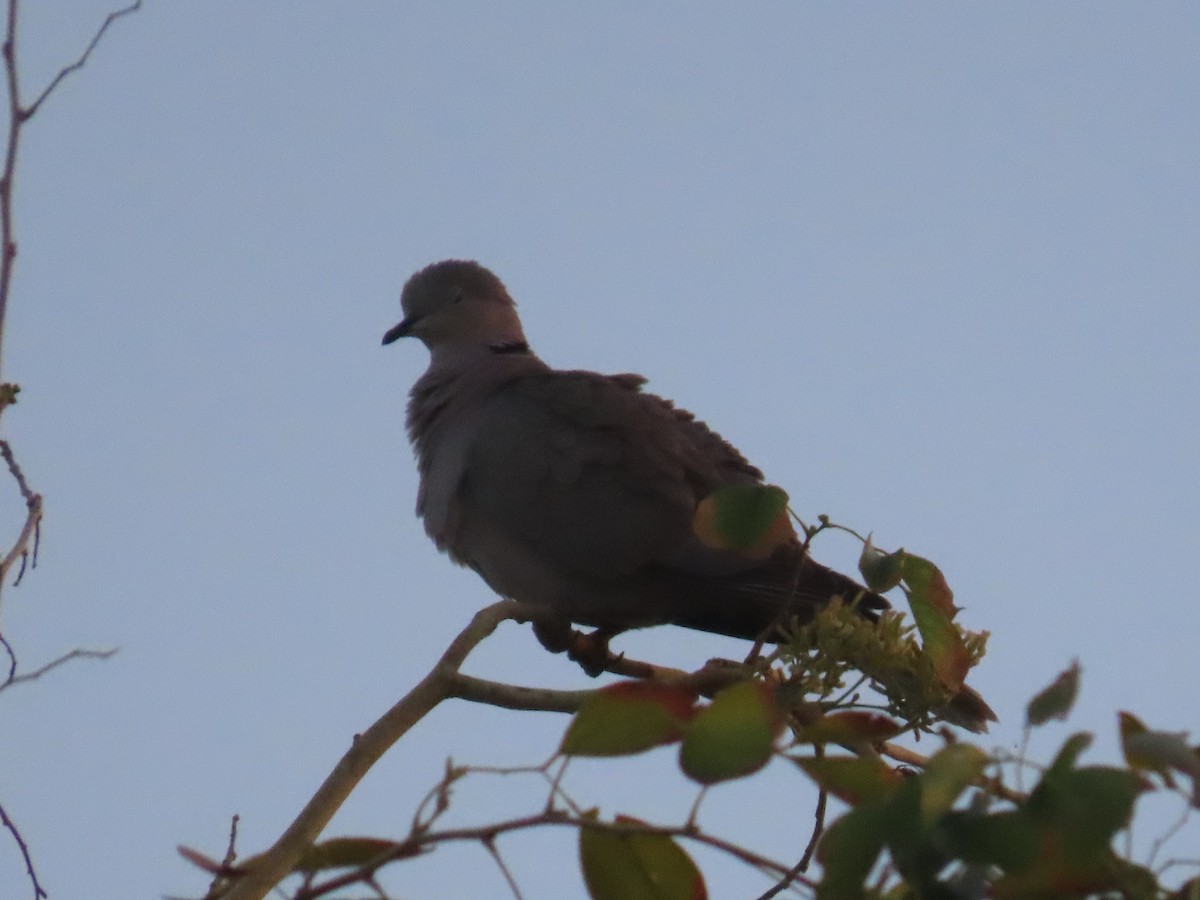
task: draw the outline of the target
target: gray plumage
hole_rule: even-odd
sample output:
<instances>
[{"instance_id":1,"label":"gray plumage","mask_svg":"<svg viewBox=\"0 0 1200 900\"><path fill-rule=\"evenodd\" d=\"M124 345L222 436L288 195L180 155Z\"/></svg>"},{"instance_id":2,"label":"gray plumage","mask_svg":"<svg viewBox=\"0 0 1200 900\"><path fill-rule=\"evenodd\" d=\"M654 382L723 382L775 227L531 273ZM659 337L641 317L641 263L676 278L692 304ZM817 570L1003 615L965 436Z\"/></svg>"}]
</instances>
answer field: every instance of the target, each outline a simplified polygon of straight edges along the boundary
<instances>
[{"instance_id":1,"label":"gray plumage","mask_svg":"<svg viewBox=\"0 0 1200 900\"><path fill-rule=\"evenodd\" d=\"M411 390L407 426L421 472L417 509L432 540L456 562L473 568L496 592L543 610L547 619L599 627L608 632L667 623L746 638L779 638L778 627L796 616L802 621L838 594L871 618L888 605L884 599L805 556L797 542L781 547L766 562L707 546L691 530L697 503L723 485L762 483L763 474L710 428L664 398L642 391L643 377L552 369L529 350L512 300L500 279L476 263L452 260L434 264L412 275L401 294L405 319L385 335L384 344L408 335L421 339L431 351L430 367Z\"/></svg>"}]
</instances>

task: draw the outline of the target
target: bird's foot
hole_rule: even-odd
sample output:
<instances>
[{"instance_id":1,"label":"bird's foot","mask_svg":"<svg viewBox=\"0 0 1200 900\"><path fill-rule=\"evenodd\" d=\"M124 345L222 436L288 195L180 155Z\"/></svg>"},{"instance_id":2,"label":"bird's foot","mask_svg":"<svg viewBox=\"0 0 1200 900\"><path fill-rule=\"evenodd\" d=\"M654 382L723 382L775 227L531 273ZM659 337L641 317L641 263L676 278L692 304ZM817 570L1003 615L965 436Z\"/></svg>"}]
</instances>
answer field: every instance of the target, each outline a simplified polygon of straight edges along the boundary
<instances>
[{"instance_id":1,"label":"bird's foot","mask_svg":"<svg viewBox=\"0 0 1200 900\"><path fill-rule=\"evenodd\" d=\"M613 634L605 629L597 629L589 633L577 631L572 632L572 644L567 652L570 659L578 663L585 673L594 678L598 676L609 668L611 663L620 660L609 651L609 642Z\"/></svg>"},{"instance_id":2,"label":"bird's foot","mask_svg":"<svg viewBox=\"0 0 1200 900\"><path fill-rule=\"evenodd\" d=\"M559 619L536 619L532 622L535 635L544 648L553 653L565 653L591 677L596 677L621 658L611 654L608 645L615 632L601 628L588 633L570 628L569 622Z\"/></svg>"}]
</instances>

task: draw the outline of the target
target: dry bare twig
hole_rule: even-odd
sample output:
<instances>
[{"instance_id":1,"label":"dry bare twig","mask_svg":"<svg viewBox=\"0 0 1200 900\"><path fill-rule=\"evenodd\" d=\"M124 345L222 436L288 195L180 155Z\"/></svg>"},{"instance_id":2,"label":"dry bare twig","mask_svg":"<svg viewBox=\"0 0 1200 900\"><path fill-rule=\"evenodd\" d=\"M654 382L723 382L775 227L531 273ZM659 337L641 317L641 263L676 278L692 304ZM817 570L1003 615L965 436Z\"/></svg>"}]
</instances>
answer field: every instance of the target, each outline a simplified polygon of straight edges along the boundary
<instances>
[{"instance_id":1,"label":"dry bare twig","mask_svg":"<svg viewBox=\"0 0 1200 900\"><path fill-rule=\"evenodd\" d=\"M0 173L0 362L3 358L3 341L17 248L13 215L14 180L22 129L66 78L83 67L113 22L141 8L142 0L108 15L78 58L62 68L28 106L21 101L17 47L19 0L7 0L4 38L0 53L3 57L9 118L2 169ZM0 561L0 591L6 582L12 568L20 562L16 583L23 577L28 562L36 566L43 509L43 495L31 489L8 440L0 440L0 452L26 506L25 520L16 539ZM7 677L0 683L0 691L21 681L30 681L71 660L84 657L109 657L114 651L73 650L27 674L17 676L17 658L10 642L0 632L0 645L9 658ZM0 806L0 822L12 835L24 859L36 900L47 896L37 878L29 851L16 825ZM0 415L16 401L19 385L0 381Z\"/></svg>"},{"instance_id":2,"label":"dry bare twig","mask_svg":"<svg viewBox=\"0 0 1200 900\"><path fill-rule=\"evenodd\" d=\"M24 861L34 892L34 900L41 900L49 897L41 885L36 874L31 855L25 842L19 830L7 814L2 805L0 805L0 822L11 834L18 847Z\"/></svg>"},{"instance_id":3,"label":"dry bare twig","mask_svg":"<svg viewBox=\"0 0 1200 900\"><path fill-rule=\"evenodd\" d=\"M630 821L606 822L574 815L562 810L547 810L539 814L473 827L424 832L395 843L395 847L364 869L347 873L298 893L294 900L312 900L329 895L334 891L361 882L379 868L391 861L412 857L425 848L440 844L461 841L478 841L486 846L501 834L549 826L564 826L579 829L585 828L621 834L645 834L690 840L716 849L777 878L787 876L791 871L787 866L724 839L703 832L693 826L660 826ZM797 874L791 879L815 889L815 883Z\"/></svg>"}]
</instances>

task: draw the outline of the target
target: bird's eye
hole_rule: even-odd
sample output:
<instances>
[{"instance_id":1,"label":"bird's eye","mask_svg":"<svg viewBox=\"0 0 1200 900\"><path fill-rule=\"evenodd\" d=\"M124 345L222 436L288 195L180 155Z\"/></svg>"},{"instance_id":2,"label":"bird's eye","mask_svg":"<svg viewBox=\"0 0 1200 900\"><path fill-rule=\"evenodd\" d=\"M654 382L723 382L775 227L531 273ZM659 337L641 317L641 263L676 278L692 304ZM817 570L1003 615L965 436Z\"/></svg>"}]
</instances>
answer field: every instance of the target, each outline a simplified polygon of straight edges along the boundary
<instances>
[{"instance_id":1,"label":"bird's eye","mask_svg":"<svg viewBox=\"0 0 1200 900\"><path fill-rule=\"evenodd\" d=\"M458 289L454 294L452 302L457 303L461 302L465 298L465 293L462 289Z\"/></svg>"}]
</instances>

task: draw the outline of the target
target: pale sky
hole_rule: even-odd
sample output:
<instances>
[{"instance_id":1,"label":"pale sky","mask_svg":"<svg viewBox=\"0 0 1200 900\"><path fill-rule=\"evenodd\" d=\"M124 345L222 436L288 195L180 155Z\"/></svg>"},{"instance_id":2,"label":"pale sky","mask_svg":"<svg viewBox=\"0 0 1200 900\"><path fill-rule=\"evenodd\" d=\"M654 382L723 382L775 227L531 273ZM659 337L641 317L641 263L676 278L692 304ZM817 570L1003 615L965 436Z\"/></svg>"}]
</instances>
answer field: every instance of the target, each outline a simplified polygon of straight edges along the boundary
<instances>
[{"instance_id":1,"label":"pale sky","mask_svg":"<svg viewBox=\"0 0 1200 900\"><path fill-rule=\"evenodd\" d=\"M498 272L518 301L532 345L554 366L638 372L740 447L810 520L819 513L936 560L951 580L967 626L992 631L989 655L970 680L1002 717L983 746L1016 749L1027 699L1077 656L1084 668L1083 693L1071 722L1036 735L1031 752L1044 760L1073 729L1098 733L1088 762L1116 762L1116 710L1133 709L1155 728L1199 732L1195 577L1200 500L1200 7L1189 3L650 4L154 2L120 24L28 127L17 176L18 258L2 376L23 386L5 429L47 510L39 569L4 594L3 629L28 669L74 647L120 647L111 661L77 663L1 696L0 801L20 825L53 900L202 895L207 880L174 852L179 842L220 857L234 812L246 854L274 841L358 732L416 683L474 611L495 599L481 580L436 553L413 514L416 477L403 429L404 395L427 361L415 341L380 349L380 335L399 319L398 290L411 271L445 256L475 258ZM328 832L400 836L449 755L462 764L538 763L554 751L566 719L453 704L434 712L383 759ZM809 837L813 792L780 761L747 784L713 790L700 822L782 860L796 859ZM661 822L683 822L694 794L663 749L642 759L574 766L567 786L581 803ZM27 2L21 46L27 95L78 54L110 7L105 1ZM383 882L397 898L509 896L482 848L461 845L389 870ZM504 839L499 847L530 900L583 897L573 836L563 830ZM545 688L595 684L509 623L470 659L470 673ZM661 627L618 639L616 650L682 668L746 652L744 643ZM539 809L538 783L478 779L459 788L448 823L472 824ZM740 865L698 852L713 897L751 897L770 883ZM13 843L0 833L0 897L32 895ZM838 536L817 541L817 558L851 570L858 547ZM1142 848L1179 813L1175 802L1154 805L1135 838ZM22 507L9 486L3 523L15 535ZM1172 849L1194 857L1200 831L1194 822Z\"/></svg>"}]
</instances>

